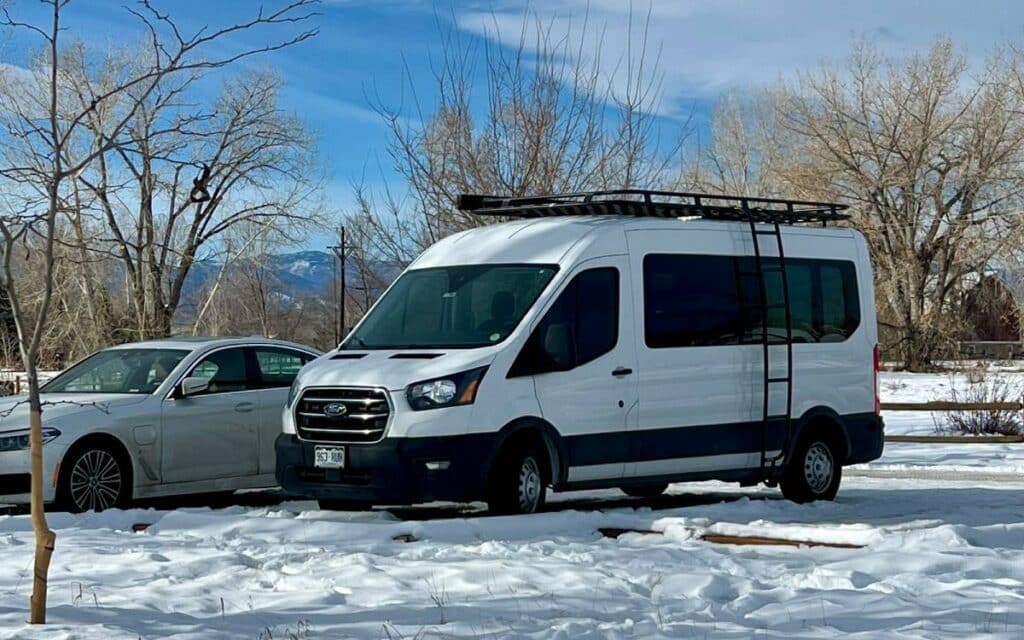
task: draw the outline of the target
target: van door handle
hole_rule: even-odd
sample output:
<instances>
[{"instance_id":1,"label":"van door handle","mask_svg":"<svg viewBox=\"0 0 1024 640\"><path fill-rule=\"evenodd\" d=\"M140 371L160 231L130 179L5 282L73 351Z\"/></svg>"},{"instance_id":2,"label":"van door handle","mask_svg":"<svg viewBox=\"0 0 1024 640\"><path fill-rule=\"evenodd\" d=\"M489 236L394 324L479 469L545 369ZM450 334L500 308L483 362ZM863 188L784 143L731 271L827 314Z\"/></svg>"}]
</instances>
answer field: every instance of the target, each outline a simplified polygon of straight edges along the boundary
<instances>
[{"instance_id":1,"label":"van door handle","mask_svg":"<svg viewBox=\"0 0 1024 640\"><path fill-rule=\"evenodd\" d=\"M612 376L619 377L633 374L633 370L630 368L619 367L612 371Z\"/></svg>"},{"instance_id":2,"label":"van door handle","mask_svg":"<svg viewBox=\"0 0 1024 640\"><path fill-rule=\"evenodd\" d=\"M235 405L235 411L241 413L246 413L251 412L254 408L254 403L250 402L243 402Z\"/></svg>"}]
</instances>

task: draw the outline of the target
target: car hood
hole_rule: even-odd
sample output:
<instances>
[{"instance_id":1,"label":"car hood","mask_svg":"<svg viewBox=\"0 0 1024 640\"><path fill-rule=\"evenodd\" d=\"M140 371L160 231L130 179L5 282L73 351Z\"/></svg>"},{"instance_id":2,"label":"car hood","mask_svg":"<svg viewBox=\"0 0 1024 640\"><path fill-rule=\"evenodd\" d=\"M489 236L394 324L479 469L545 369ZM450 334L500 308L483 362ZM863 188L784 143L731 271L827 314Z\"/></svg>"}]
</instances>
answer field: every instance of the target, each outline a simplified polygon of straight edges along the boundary
<instances>
[{"instance_id":1,"label":"car hood","mask_svg":"<svg viewBox=\"0 0 1024 640\"><path fill-rule=\"evenodd\" d=\"M495 347L452 351L443 349L410 351L404 350L333 351L310 363L303 368L298 377L300 386L340 386L383 387L392 391L402 390L410 384L420 381L454 374L481 366L490 365L499 349Z\"/></svg>"},{"instance_id":2,"label":"car hood","mask_svg":"<svg viewBox=\"0 0 1024 640\"><path fill-rule=\"evenodd\" d=\"M49 425L63 417L81 412L92 411L108 412L115 408L140 403L150 396L143 394L78 393L44 394L41 395L44 425ZM29 427L29 408L26 395L0 398L0 432Z\"/></svg>"}]
</instances>

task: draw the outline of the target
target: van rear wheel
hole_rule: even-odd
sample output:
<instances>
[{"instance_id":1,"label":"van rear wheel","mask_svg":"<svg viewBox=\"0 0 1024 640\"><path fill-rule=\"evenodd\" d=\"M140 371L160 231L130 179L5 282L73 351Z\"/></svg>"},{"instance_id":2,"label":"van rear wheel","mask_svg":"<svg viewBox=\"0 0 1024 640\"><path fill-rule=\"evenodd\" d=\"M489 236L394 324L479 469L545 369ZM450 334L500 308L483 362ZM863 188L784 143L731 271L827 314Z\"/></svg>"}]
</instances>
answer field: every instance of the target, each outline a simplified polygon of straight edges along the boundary
<instances>
[{"instance_id":1,"label":"van rear wheel","mask_svg":"<svg viewBox=\"0 0 1024 640\"><path fill-rule=\"evenodd\" d=\"M656 497L662 495L669 485L666 483L657 483L655 484L648 484L627 486L619 487L625 494L632 497L649 498Z\"/></svg>"},{"instance_id":2,"label":"van rear wheel","mask_svg":"<svg viewBox=\"0 0 1024 640\"><path fill-rule=\"evenodd\" d=\"M832 440L825 434L813 434L803 438L795 449L780 481L781 489L784 497L798 503L805 503L820 500L834 500L841 481L842 469L837 450Z\"/></svg>"},{"instance_id":3,"label":"van rear wheel","mask_svg":"<svg viewBox=\"0 0 1024 640\"><path fill-rule=\"evenodd\" d=\"M546 468L539 450L531 445L511 450L507 456L503 455L497 462L491 476L487 499L490 512L497 514L526 514L539 512L544 506L546 494Z\"/></svg>"}]
</instances>

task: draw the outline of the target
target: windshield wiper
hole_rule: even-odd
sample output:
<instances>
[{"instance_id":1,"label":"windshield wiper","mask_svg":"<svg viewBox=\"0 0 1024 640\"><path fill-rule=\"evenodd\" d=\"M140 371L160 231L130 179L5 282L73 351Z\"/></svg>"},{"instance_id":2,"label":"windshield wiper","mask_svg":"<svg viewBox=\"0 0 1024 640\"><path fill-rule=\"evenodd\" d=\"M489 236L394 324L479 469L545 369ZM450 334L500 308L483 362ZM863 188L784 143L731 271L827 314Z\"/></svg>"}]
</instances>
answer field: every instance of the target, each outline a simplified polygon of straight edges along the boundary
<instances>
[{"instance_id":1,"label":"windshield wiper","mask_svg":"<svg viewBox=\"0 0 1024 640\"><path fill-rule=\"evenodd\" d=\"M343 348L346 350L350 349L352 345L357 348L368 348L366 343L361 339L355 336L350 336L348 340L339 345L339 348Z\"/></svg>"}]
</instances>

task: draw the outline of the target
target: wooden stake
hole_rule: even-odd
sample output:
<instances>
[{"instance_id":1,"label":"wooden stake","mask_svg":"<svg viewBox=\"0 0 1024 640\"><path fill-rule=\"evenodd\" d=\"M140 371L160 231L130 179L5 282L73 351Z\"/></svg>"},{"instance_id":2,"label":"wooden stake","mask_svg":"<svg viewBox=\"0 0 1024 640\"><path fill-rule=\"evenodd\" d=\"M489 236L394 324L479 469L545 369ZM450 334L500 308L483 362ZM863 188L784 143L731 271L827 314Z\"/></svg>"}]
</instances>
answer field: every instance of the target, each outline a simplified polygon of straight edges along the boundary
<instances>
[{"instance_id":1,"label":"wooden stake","mask_svg":"<svg viewBox=\"0 0 1024 640\"><path fill-rule=\"evenodd\" d=\"M716 534L703 534L699 538L704 541L719 544L765 546L791 546L824 547L848 549L856 549L863 548L863 546L849 543L834 543L815 541L796 540L759 536L740 536ZM639 529L617 528L599 528L598 530L603 536L614 539L628 533L634 533L644 535L663 535L663 532Z\"/></svg>"}]
</instances>

